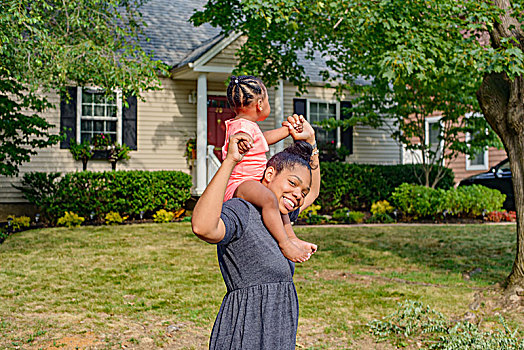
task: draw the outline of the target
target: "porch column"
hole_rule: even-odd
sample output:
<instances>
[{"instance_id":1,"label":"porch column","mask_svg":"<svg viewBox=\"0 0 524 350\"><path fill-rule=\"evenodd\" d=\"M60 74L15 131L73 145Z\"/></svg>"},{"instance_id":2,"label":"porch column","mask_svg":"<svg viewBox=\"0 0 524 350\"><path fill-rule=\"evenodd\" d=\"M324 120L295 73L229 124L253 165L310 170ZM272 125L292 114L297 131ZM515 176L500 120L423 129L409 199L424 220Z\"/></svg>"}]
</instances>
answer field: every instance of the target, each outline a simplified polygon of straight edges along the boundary
<instances>
[{"instance_id":1,"label":"porch column","mask_svg":"<svg viewBox=\"0 0 524 350\"><path fill-rule=\"evenodd\" d=\"M201 195L207 186L207 166L206 162L207 154L207 74L203 73L198 76L197 85L197 133L196 137L197 143L196 176L196 186L195 191L197 195Z\"/></svg>"},{"instance_id":2,"label":"porch column","mask_svg":"<svg viewBox=\"0 0 524 350\"><path fill-rule=\"evenodd\" d=\"M275 88L275 100L274 104L275 108L275 125L274 123L275 128L280 128L282 123L284 120L284 96L283 91L284 89L283 80L279 79L277 86ZM284 141L278 141L274 146L274 153L278 153L284 149Z\"/></svg>"}]
</instances>

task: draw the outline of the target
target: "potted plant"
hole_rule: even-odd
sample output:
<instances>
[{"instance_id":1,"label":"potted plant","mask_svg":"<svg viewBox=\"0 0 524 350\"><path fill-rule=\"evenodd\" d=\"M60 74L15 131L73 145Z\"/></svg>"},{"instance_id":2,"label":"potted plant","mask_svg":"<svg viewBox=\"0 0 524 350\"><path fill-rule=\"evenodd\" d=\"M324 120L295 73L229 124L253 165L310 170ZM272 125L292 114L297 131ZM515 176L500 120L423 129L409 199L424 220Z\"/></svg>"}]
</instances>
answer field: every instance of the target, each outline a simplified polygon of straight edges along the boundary
<instances>
[{"instance_id":1,"label":"potted plant","mask_svg":"<svg viewBox=\"0 0 524 350\"><path fill-rule=\"evenodd\" d=\"M125 144L120 145L115 143L109 146L108 155L108 159L111 164L113 172L115 169L116 171L116 165L118 161L123 160L127 160L131 157L129 156L130 148Z\"/></svg>"},{"instance_id":2,"label":"potted plant","mask_svg":"<svg viewBox=\"0 0 524 350\"><path fill-rule=\"evenodd\" d=\"M83 167L83 171L87 171L87 164L89 160L93 157L94 150L94 146L89 143L85 141L79 144L75 140L71 140L70 147L69 149L74 159L78 161L81 160Z\"/></svg>"},{"instance_id":3,"label":"potted plant","mask_svg":"<svg viewBox=\"0 0 524 350\"><path fill-rule=\"evenodd\" d=\"M184 155L189 165L192 166L193 164L194 159L196 159L196 138L191 138L186 141L186 147Z\"/></svg>"}]
</instances>

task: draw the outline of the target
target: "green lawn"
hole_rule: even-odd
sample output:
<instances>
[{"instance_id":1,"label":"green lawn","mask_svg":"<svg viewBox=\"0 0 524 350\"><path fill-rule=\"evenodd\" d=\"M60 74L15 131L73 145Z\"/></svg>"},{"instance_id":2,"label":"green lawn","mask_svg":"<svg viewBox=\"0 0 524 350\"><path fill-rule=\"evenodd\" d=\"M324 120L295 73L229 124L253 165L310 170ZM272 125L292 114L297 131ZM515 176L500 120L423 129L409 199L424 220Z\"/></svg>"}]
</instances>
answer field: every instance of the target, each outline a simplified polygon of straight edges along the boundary
<instances>
[{"instance_id":1,"label":"green lawn","mask_svg":"<svg viewBox=\"0 0 524 350\"><path fill-rule=\"evenodd\" d=\"M0 247L0 348L46 349L54 346L60 349L77 348L205 349L214 319L225 291L216 260L215 247L198 240L192 233L188 223L171 223L104 227L58 228L27 231L10 236ZM369 337L366 323L375 318L380 318L394 311L398 302L408 299L421 301L451 318L459 318L468 311L476 293L487 300L497 295L490 286L502 281L510 271L515 252L515 225L451 225L447 226L411 225L407 226L337 227L296 227L296 233L302 238L318 244L320 249L309 262L297 266L295 278L300 304L300 322L297 342L302 349L329 349L390 348L383 344L375 345ZM495 319L490 303L483 303L476 312L487 324ZM523 327L524 321L520 314L509 313L505 315L510 325ZM476 269L469 281L462 274Z\"/></svg>"}]
</instances>

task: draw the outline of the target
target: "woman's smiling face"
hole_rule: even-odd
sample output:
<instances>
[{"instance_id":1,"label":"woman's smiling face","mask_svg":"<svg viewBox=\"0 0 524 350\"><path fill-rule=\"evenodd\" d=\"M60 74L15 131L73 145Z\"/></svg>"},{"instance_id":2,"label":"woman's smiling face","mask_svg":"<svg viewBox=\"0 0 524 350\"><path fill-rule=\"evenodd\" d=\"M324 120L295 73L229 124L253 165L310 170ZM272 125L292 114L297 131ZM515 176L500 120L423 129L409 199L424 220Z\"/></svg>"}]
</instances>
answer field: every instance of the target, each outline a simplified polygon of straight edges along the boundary
<instances>
[{"instance_id":1,"label":"woman's smiling face","mask_svg":"<svg viewBox=\"0 0 524 350\"><path fill-rule=\"evenodd\" d=\"M311 172L307 167L298 164L291 168L284 168L281 172L277 174L275 168L271 167L267 167L263 182L275 195L278 201L279 209L282 214L287 214L295 210L301 206L304 200L305 196L309 193L311 184Z\"/></svg>"}]
</instances>

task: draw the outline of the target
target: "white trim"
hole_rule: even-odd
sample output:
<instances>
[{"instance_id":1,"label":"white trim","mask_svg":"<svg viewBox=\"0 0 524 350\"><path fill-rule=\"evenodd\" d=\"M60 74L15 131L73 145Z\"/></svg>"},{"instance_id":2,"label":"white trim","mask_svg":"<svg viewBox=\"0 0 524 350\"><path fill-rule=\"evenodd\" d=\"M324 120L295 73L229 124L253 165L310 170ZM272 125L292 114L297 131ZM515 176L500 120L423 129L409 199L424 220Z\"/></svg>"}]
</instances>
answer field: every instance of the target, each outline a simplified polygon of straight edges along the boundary
<instances>
[{"instance_id":1,"label":"white trim","mask_svg":"<svg viewBox=\"0 0 524 350\"><path fill-rule=\"evenodd\" d=\"M116 108L117 108L116 112L117 120L116 130L117 134L117 144L122 145L122 131L123 121L122 119L123 115L122 96L122 92L119 88L115 91L116 93Z\"/></svg>"},{"instance_id":2,"label":"white trim","mask_svg":"<svg viewBox=\"0 0 524 350\"><path fill-rule=\"evenodd\" d=\"M82 117L82 99L83 89L90 89L94 91L103 90L97 87L85 87L77 86L77 101L76 128L76 142L79 143L81 142L81 120L102 120L106 121L111 120L116 121L116 140L117 144L122 144L123 109L122 96L122 89L115 89L114 91L116 95L116 118L106 117Z\"/></svg>"},{"instance_id":3,"label":"white trim","mask_svg":"<svg viewBox=\"0 0 524 350\"><path fill-rule=\"evenodd\" d=\"M77 103L76 124L76 142L79 143L81 142L81 129L82 109L82 87L78 86L77 87Z\"/></svg>"},{"instance_id":4,"label":"white trim","mask_svg":"<svg viewBox=\"0 0 524 350\"><path fill-rule=\"evenodd\" d=\"M213 73L224 73L229 74L233 72L234 67L214 66L199 66L192 69L196 72Z\"/></svg>"},{"instance_id":5,"label":"white trim","mask_svg":"<svg viewBox=\"0 0 524 350\"><path fill-rule=\"evenodd\" d=\"M274 99L275 112L274 113L275 118L274 119L274 125L275 129L280 128L282 123L284 120L284 87L283 80L279 79L277 84L274 89L275 98ZM273 154L283 151L284 147L284 141L282 140L273 145Z\"/></svg>"},{"instance_id":6,"label":"white trim","mask_svg":"<svg viewBox=\"0 0 524 350\"><path fill-rule=\"evenodd\" d=\"M438 121L442 130L442 125L440 122L442 116L437 116L435 117L426 117L425 120L425 144L428 145L429 145L429 124L436 124ZM443 140L440 140L439 149L441 150L443 146ZM442 135L442 131L441 132Z\"/></svg>"},{"instance_id":7,"label":"white trim","mask_svg":"<svg viewBox=\"0 0 524 350\"><path fill-rule=\"evenodd\" d=\"M193 69L198 72L198 68L204 65L210 60L224 49L230 44L241 36L241 32L236 32L227 37L226 37L210 49L203 54L203 55L193 62Z\"/></svg>"},{"instance_id":8,"label":"white trim","mask_svg":"<svg viewBox=\"0 0 524 350\"><path fill-rule=\"evenodd\" d=\"M486 147L484 151L484 157L483 155L484 164L480 165L471 165L471 163L470 156L466 154L465 156L466 160L466 171L488 170L489 170L489 151L487 147ZM472 118L482 117L482 114L478 113L472 113L470 112L465 115L466 118L469 118L474 117ZM471 139L471 135L468 131L468 133L466 133L465 138L466 143Z\"/></svg>"},{"instance_id":9,"label":"white trim","mask_svg":"<svg viewBox=\"0 0 524 350\"><path fill-rule=\"evenodd\" d=\"M208 127L207 122L207 76L205 73L201 73L198 77L197 82L197 133L196 137L197 145L196 174L197 175L196 182L195 194L200 195L203 193L207 185L207 131Z\"/></svg>"}]
</instances>

